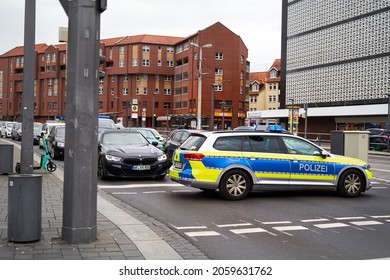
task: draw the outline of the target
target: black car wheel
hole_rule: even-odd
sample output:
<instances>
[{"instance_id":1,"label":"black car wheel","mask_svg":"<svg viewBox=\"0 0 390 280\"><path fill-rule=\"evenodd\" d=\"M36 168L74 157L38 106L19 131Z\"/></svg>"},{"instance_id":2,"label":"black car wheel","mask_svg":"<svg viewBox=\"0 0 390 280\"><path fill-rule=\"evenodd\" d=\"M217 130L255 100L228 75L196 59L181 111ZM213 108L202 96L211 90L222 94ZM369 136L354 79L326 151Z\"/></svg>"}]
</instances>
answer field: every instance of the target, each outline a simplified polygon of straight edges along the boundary
<instances>
[{"instance_id":1,"label":"black car wheel","mask_svg":"<svg viewBox=\"0 0 390 280\"><path fill-rule=\"evenodd\" d=\"M363 174L362 176L361 172L355 169L351 169L344 172L341 176L339 180L338 187L338 191L342 196L347 197L356 197L362 192L364 183Z\"/></svg>"},{"instance_id":2,"label":"black car wheel","mask_svg":"<svg viewBox=\"0 0 390 280\"><path fill-rule=\"evenodd\" d=\"M103 180L107 179L107 172L106 172L103 158L99 158L98 165L98 178L102 180Z\"/></svg>"},{"instance_id":3,"label":"black car wheel","mask_svg":"<svg viewBox=\"0 0 390 280\"><path fill-rule=\"evenodd\" d=\"M252 188L252 183L250 178L247 173L239 169L235 169L227 172L222 178L219 187L220 192L225 199L232 200L240 200L246 197Z\"/></svg>"}]
</instances>

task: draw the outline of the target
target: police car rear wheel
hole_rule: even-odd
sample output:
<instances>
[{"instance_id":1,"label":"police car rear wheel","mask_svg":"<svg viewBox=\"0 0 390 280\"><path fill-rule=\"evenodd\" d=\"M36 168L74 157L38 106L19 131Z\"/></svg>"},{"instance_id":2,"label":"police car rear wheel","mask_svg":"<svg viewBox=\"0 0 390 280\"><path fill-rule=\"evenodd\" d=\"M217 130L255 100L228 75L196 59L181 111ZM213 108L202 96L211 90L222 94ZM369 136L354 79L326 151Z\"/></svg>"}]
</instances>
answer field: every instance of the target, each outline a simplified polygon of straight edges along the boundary
<instances>
[{"instance_id":1,"label":"police car rear wheel","mask_svg":"<svg viewBox=\"0 0 390 280\"><path fill-rule=\"evenodd\" d=\"M348 170L342 174L339 181L338 190L340 194L346 197L355 197L359 195L362 192L364 181L362 174L359 171L355 170Z\"/></svg>"},{"instance_id":2,"label":"police car rear wheel","mask_svg":"<svg viewBox=\"0 0 390 280\"><path fill-rule=\"evenodd\" d=\"M240 170L231 170L226 173L222 178L219 188L221 195L225 198L229 200L241 200L247 196L251 189L251 181L248 175L244 171Z\"/></svg>"}]
</instances>

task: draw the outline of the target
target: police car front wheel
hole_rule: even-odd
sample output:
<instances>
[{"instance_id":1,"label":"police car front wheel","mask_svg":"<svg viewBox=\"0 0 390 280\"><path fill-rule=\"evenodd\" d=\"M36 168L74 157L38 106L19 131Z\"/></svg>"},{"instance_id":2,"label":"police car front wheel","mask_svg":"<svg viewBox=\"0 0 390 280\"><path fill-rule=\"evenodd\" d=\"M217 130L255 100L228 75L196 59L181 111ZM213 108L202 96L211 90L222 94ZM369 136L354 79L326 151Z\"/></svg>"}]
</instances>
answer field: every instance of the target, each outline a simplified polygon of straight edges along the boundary
<instances>
[{"instance_id":1,"label":"police car front wheel","mask_svg":"<svg viewBox=\"0 0 390 280\"><path fill-rule=\"evenodd\" d=\"M221 195L225 198L229 200L240 200L246 197L250 191L252 187L252 183L250 178L247 173L241 170L233 170L229 171L222 177L219 188Z\"/></svg>"},{"instance_id":2,"label":"police car front wheel","mask_svg":"<svg viewBox=\"0 0 390 280\"><path fill-rule=\"evenodd\" d=\"M360 171L353 169L345 171L342 175L341 175L338 186L338 191L342 196L347 197L356 197L362 192L364 184L364 180L362 175Z\"/></svg>"}]
</instances>

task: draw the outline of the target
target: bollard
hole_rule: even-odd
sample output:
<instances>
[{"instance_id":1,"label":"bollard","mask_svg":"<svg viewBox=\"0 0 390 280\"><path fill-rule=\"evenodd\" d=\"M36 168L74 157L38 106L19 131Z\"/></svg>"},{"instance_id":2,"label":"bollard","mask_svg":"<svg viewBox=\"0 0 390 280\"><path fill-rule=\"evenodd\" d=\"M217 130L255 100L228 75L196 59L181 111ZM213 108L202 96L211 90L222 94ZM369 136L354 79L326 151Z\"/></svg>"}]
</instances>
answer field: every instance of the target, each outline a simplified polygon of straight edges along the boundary
<instances>
[{"instance_id":1,"label":"bollard","mask_svg":"<svg viewBox=\"0 0 390 280\"><path fill-rule=\"evenodd\" d=\"M8 174L13 173L13 161L14 147L13 145L3 144L1 145L0 146L0 174Z\"/></svg>"}]
</instances>

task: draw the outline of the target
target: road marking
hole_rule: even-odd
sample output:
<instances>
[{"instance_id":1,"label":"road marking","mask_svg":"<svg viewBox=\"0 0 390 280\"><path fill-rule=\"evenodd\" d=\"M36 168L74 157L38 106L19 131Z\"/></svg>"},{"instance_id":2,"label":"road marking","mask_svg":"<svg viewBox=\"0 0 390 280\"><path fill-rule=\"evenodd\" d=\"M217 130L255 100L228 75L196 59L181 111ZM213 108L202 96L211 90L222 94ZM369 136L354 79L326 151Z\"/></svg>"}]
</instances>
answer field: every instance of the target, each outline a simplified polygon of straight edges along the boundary
<instances>
[{"instance_id":1,"label":"road marking","mask_svg":"<svg viewBox=\"0 0 390 280\"><path fill-rule=\"evenodd\" d=\"M366 219L365 217L359 216L357 217L346 217L334 218L337 220L353 220L362 219Z\"/></svg>"},{"instance_id":2,"label":"road marking","mask_svg":"<svg viewBox=\"0 0 390 280\"><path fill-rule=\"evenodd\" d=\"M371 168L371 170L375 171L388 172L389 174L390 171L388 170L383 169Z\"/></svg>"},{"instance_id":3,"label":"road marking","mask_svg":"<svg viewBox=\"0 0 390 280\"><path fill-rule=\"evenodd\" d=\"M278 231L284 232L285 231L289 231L304 230L308 230L308 228L301 226L283 226L279 227L274 227L272 228Z\"/></svg>"},{"instance_id":4,"label":"road marking","mask_svg":"<svg viewBox=\"0 0 390 280\"><path fill-rule=\"evenodd\" d=\"M147 192L143 192L141 193L148 194L163 193L166 193L166 191L149 191Z\"/></svg>"},{"instance_id":5,"label":"road marking","mask_svg":"<svg viewBox=\"0 0 390 280\"><path fill-rule=\"evenodd\" d=\"M188 226L178 227L174 226L176 229L181 230L196 229L205 229L208 227L204 226Z\"/></svg>"},{"instance_id":6,"label":"road marking","mask_svg":"<svg viewBox=\"0 0 390 280\"><path fill-rule=\"evenodd\" d=\"M374 177L373 176L373 180L377 180L385 182L390 183L390 180L380 178Z\"/></svg>"},{"instance_id":7,"label":"road marking","mask_svg":"<svg viewBox=\"0 0 390 280\"><path fill-rule=\"evenodd\" d=\"M136 192L114 192L111 194L118 195L133 195L138 193Z\"/></svg>"},{"instance_id":8,"label":"road marking","mask_svg":"<svg viewBox=\"0 0 390 280\"><path fill-rule=\"evenodd\" d=\"M120 189L127 188L125 189L140 188L145 188L164 187L172 187L183 186L183 185L175 183L155 183L153 184L147 183L143 184L136 184L118 185L107 185L99 184L98 187L104 189L113 189L117 188Z\"/></svg>"},{"instance_id":9,"label":"road marking","mask_svg":"<svg viewBox=\"0 0 390 280\"><path fill-rule=\"evenodd\" d=\"M221 235L220 233L213 231L199 231L195 232L185 232L183 233L190 237L198 237L213 236L217 236Z\"/></svg>"},{"instance_id":10,"label":"road marking","mask_svg":"<svg viewBox=\"0 0 390 280\"><path fill-rule=\"evenodd\" d=\"M310 219L302 220L300 221L306 223L315 222L322 222L329 221L329 219L323 218L319 218L315 219Z\"/></svg>"},{"instance_id":11,"label":"road marking","mask_svg":"<svg viewBox=\"0 0 390 280\"><path fill-rule=\"evenodd\" d=\"M275 235L266 230L261 228L246 228L244 229L234 229L230 230L232 233L239 234L257 233L269 233L273 235Z\"/></svg>"},{"instance_id":12,"label":"road marking","mask_svg":"<svg viewBox=\"0 0 390 280\"><path fill-rule=\"evenodd\" d=\"M382 222L374 221L357 221L355 222L349 222L352 224L359 226L377 225L381 225L383 224Z\"/></svg>"},{"instance_id":13,"label":"road marking","mask_svg":"<svg viewBox=\"0 0 390 280\"><path fill-rule=\"evenodd\" d=\"M266 225L270 225L283 224L290 224L293 222L289 221L274 221L270 222L260 222Z\"/></svg>"},{"instance_id":14,"label":"road marking","mask_svg":"<svg viewBox=\"0 0 390 280\"><path fill-rule=\"evenodd\" d=\"M331 228L346 227L350 226L349 225L342 223L329 223L325 224L316 224L313 226L324 229Z\"/></svg>"},{"instance_id":15,"label":"road marking","mask_svg":"<svg viewBox=\"0 0 390 280\"><path fill-rule=\"evenodd\" d=\"M390 218L390 215L381 215L377 216L371 216L371 218L377 218L375 219L382 218Z\"/></svg>"},{"instance_id":16,"label":"road marking","mask_svg":"<svg viewBox=\"0 0 390 280\"><path fill-rule=\"evenodd\" d=\"M248 223L238 223L236 224L228 224L216 225L216 226L221 228L228 227L233 227L246 226L250 226L254 224Z\"/></svg>"},{"instance_id":17,"label":"road marking","mask_svg":"<svg viewBox=\"0 0 390 280\"><path fill-rule=\"evenodd\" d=\"M193 190L173 190L172 192L174 193L185 192L193 192Z\"/></svg>"}]
</instances>

